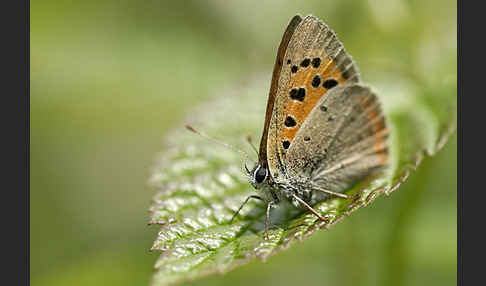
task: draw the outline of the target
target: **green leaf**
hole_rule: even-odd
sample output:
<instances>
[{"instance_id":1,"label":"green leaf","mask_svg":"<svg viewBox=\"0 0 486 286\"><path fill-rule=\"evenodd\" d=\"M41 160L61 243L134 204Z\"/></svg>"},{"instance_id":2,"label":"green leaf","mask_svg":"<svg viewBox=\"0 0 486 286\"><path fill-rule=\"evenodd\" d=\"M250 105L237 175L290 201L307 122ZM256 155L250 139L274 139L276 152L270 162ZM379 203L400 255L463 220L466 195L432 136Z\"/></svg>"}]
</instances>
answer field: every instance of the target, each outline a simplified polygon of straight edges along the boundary
<instances>
[{"instance_id":1,"label":"green leaf","mask_svg":"<svg viewBox=\"0 0 486 286\"><path fill-rule=\"evenodd\" d=\"M190 117L166 137L166 150L159 154L150 181L151 185L158 190L150 210L150 224L160 224L162 228L150 250L162 252L154 267L155 271L151 285L169 285L218 272L223 273L256 258L264 260L269 256L287 248L295 241L300 241L322 228L328 229L356 210L369 204L382 194L389 194L397 188L419 164L424 154L432 155L439 150L456 126L456 103L455 82L438 89L419 88L412 83L388 78L383 81L394 85L374 83L383 105L391 132L390 140L392 163L386 172L361 182L345 193L349 194L360 193L362 198L355 200L331 198L317 204L313 207L330 220L327 225L310 213L284 204L273 210L271 220L270 240L263 240L265 207L258 201L250 201L232 223L228 222L247 196L255 193L243 172L244 160L243 156L185 130L183 126L187 123L223 141L245 150L250 154L255 154L244 140L249 132L256 139L261 135L268 91L263 88L266 82L258 81L251 87L221 91L222 97L195 108Z\"/></svg>"}]
</instances>

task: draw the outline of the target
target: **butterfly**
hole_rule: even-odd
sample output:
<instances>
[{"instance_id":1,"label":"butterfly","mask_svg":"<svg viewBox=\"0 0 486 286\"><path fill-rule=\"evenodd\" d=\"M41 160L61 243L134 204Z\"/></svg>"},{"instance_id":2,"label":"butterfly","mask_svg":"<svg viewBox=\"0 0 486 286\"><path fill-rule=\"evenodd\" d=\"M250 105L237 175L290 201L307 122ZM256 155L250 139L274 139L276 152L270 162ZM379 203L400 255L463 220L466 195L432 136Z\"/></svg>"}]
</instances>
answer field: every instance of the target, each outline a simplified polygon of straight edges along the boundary
<instances>
[{"instance_id":1,"label":"butterfly","mask_svg":"<svg viewBox=\"0 0 486 286\"><path fill-rule=\"evenodd\" d=\"M327 223L327 219L322 216L312 206L330 196L352 199L359 196L349 196L342 193L358 181L386 167L389 160L387 139L389 134L379 100L370 87L361 82L359 71L355 63L335 34L329 27L315 16L309 15L303 18L297 14L290 21L284 33L277 52L267 104L263 131L258 152L258 161L251 170L245 165L246 172L250 183L257 190L258 195L249 195L231 218L233 220L250 199L257 199L266 203L265 237L268 238L270 219L270 210L283 201L289 201L296 207L307 209L321 220ZM246 153L220 141L214 139L186 125L189 130L246 155Z\"/></svg>"},{"instance_id":2,"label":"butterfly","mask_svg":"<svg viewBox=\"0 0 486 286\"><path fill-rule=\"evenodd\" d=\"M386 140L389 134L378 98L371 88L361 82L359 71L356 65L334 33L327 25L311 14L303 18L297 14L290 21L283 35L278 51L273 71L264 124L258 155L258 163L251 169L245 166L249 180L258 193L247 198L236 212L233 219L250 199L257 199L266 203L265 235L268 239L270 219L270 210L284 200L290 201L293 205L307 209L320 219L327 222L317 211L313 209L312 205L330 196L346 198L356 198L341 193L359 180L386 167L388 160L388 148Z\"/></svg>"}]
</instances>

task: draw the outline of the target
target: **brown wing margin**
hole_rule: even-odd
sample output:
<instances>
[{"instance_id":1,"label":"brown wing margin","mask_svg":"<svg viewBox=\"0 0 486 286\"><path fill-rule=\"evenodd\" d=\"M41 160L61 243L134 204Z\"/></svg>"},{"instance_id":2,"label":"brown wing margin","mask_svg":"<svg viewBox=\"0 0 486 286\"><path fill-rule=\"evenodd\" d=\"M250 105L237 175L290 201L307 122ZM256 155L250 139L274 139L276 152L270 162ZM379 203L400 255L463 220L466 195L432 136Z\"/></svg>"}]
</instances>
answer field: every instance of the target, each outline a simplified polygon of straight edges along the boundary
<instances>
[{"instance_id":1,"label":"brown wing margin","mask_svg":"<svg viewBox=\"0 0 486 286\"><path fill-rule=\"evenodd\" d=\"M259 161L260 165L265 166L267 165L267 141L269 125L270 123L277 92L278 84L285 54L287 47L294 32L299 24L302 20L302 17L298 14L292 18L287 27L284 33L280 44L278 50L273 72L270 90L267 105L263 132L260 144L259 155Z\"/></svg>"}]
</instances>

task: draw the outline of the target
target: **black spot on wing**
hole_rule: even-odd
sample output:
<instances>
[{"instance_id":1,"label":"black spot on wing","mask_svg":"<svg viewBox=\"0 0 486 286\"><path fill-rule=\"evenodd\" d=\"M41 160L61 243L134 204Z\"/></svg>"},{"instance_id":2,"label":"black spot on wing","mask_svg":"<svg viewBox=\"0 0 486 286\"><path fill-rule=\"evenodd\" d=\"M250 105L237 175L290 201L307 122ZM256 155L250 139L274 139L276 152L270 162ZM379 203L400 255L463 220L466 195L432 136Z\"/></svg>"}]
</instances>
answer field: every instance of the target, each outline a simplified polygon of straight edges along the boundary
<instances>
[{"instance_id":1,"label":"black spot on wing","mask_svg":"<svg viewBox=\"0 0 486 286\"><path fill-rule=\"evenodd\" d=\"M286 127L293 127L297 125L296 121L295 120L292 116L287 116L287 117L284 123Z\"/></svg>"},{"instance_id":2,"label":"black spot on wing","mask_svg":"<svg viewBox=\"0 0 486 286\"><path fill-rule=\"evenodd\" d=\"M300 66L303 67L308 67L310 64L311 60L308 58L306 58L301 62Z\"/></svg>"},{"instance_id":3,"label":"black spot on wing","mask_svg":"<svg viewBox=\"0 0 486 286\"><path fill-rule=\"evenodd\" d=\"M302 102L303 102L306 94L306 89L303 87L299 88L292 88L290 91L290 95L291 99L296 100Z\"/></svg>"},{"instance_id":4,"label":"black spot on wing","mask_svg":"<svg viewBox=\"0 0 486 286\"><path fill-rule=\"evenodd\" d=\"M323 83L323 87L327 89L330 89L338 85L338 83L336 79L332 78L328 79L326 79Z\"/></svg>"},{"instance_id":5,"label":"black spot on wing","mask_svg":"<svg viewBox=\"0 0 486 286\"><path fill-rule=\"evenodd\" d=\"M288 149L290 146L290 141L286 140L282 142L282 145L284 149Z\"/></svg>"},{"instance_id":6,"label":"black spot on wing","mask_svg":"<svg viewBox=\"0 0 486 286\"><path fill-rule=\"evenodd\" d=\"M315 75L312 81L311 85L315 88L316 88L320 85L321 81L321 77L318 73L318 75Z\"/></svg>"}]
</instances>

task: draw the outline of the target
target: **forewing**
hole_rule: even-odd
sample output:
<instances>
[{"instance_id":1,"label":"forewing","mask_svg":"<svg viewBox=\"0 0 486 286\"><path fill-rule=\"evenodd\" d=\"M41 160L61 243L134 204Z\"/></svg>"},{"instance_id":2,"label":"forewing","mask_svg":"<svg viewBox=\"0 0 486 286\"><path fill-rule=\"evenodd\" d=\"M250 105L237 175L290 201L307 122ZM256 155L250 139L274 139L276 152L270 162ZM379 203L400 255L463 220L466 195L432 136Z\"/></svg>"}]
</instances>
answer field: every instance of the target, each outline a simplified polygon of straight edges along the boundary
<instances>
[{"instance_id":1,"label":"forewing","mask_svg":"<svg viewBox=\"0 0 486 286\"><path fill-rule=\"evenodd\" d=\"M260 143L259 156L259 162L262 166L267 164L267 144L268 132L272 114L274 109L275 99L277 94L278 84L283 64L283 60L289 43L296 28L302 20L301 15L297 15L292 18L287 27L285 31L278 49L273 71L271 85L268 98L263 132Z\"/></svg>"},{"instance_id":2,"label":"forewing","mask_svg":"<svg viewBox=\"0 0 486 286\"><path fill-rule=\"evenodd\" d=\"M359 74L356 66L333 31L325 24L316 17L309 15L302 20L295 30L288 44L283 61L279 81L268 132L267 149L268 162L271 174L276 180L280 174L287 177L288 167L286 154L292 147L295 136L310 113L321 98L325 97L329 90L348 83L359 82Z\"/></svg>"},{"instance_id":3,"label":"forewing","mask_svg":"<svg viewBox=\"0 0 486 286\"><path fill-rule=\"evenodd\" d=\"M304 123L294 139L295 144L288 150L287 159L292 166L289 175L296 180L306 180L325 189L333 191L340 191L354 183L358 180L379 170L388 163L388 154L387 137L389 132L386 126L385 117L380 105L379 100L373 91L367 86L360 84L351 84L338 87L329 92L326 97L321 98Z\"/></svg>"}]
</instances>

